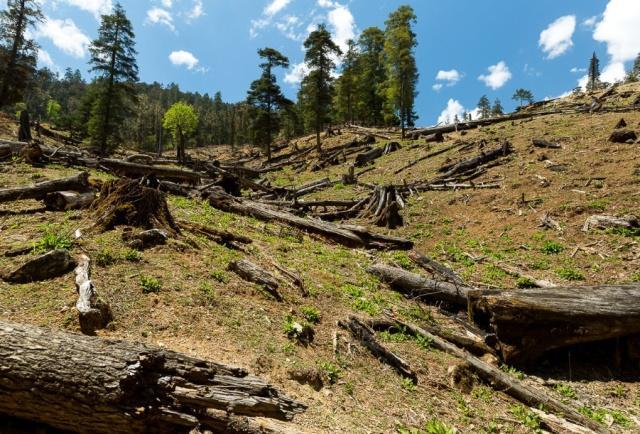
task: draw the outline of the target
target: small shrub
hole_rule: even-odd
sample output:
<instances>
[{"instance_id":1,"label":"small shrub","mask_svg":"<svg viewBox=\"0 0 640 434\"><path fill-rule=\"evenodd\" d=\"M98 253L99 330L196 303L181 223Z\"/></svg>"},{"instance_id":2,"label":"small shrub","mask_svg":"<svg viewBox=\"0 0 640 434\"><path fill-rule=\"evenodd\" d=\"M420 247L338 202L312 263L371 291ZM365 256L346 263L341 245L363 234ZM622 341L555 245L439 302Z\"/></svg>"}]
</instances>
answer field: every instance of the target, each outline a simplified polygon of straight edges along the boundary
<instances>
[{"instance_id":1,"label":"small shrub","mask_svg":"<svg viewBox=\"0 0 640 434\"><path fill-rule=\"evenodd\" d=\"M215 291L212 285L208 282L204 282L200 285L199 292L200 298L203 305L208 306L214 306L217 302L217 296Z\"/></svg>"},{"instance_id":2,"label":"small shrub","mask_svg":"<svg viewBox=\"0 0 640 434\"><path fill-rule=\"evenodd\" d=\"M413 380L409 378L404 377L402 380L401 384L402 388L410 392L414 392L416 390L416 386Z\"/></svg>"},{"instance_id":3,"label":"small shrub","mask_svg":"<svg viewBox=\"0 0 640 434\"><path fill-rule=\"evenodd\" d=\"M602 424L607 424L607 415L611 416L614 422L615 423L623 427L627 428L631 426L631 422L629 418L621 412L617 410L599 409L594 409L585 406L580 408L579 412L593 420L594 420Z\"/></svg>"},{"instance_id":4,"label":"small shrub","mask_svg":"<svg viewBox=\"0 0 640 434\"><path fill-rule=\"evenodd\" d=\"M431 349L433 344L433 339L430 338L419 334L417 334L414 338L418 346L424 350L427 351Z\"/></svg>"},{"instance_id":5,"label":"small shrub","mask_svg":"<svg viewBox=\"0 0 640 434\"><path fill-rule=\"evenodd\" d=\"M575 392L570 386L559 383L554 386L556 391L565 397L570 399L574 399L576 398L576 394Z\"/></svg>"},{"instance_id":6,"label":"small shrub","mask_svg":"<svg viewBox=\"0 0 640 434\"><path fill-rule=\"evenodd\" d=\"M563 267L556 270L556 274L560 277L566 280L573 281L578 281L586 279L583 274L579 270L572 268L567 267Z\"/></svg>"},{"instance_id":7,"label":"small shrub","mask_svg":"<svg viewBox=\"0 0 640 434\"><path fill-rule=\"evenodd\" d=\"M535 282L530 278L526 277L519 277L516 282L517 287L523 289L529 288L533 288L537 286Z\"/></svg>"},{"instance_id":8,"label":"small shrub","mask_svg":"<svg viewBox=\"0 0 640 434\"><path fill-rule=\"evenodd\" d=\"M125 253L124 257L126 261L133 262L141 262L142 260L142 253L137 250L133 249L128 249Z\"/></svg>"},{"instance_id":9,"label":"small shrub","mask_svg":"<svg viewBox=\"0 0 640 434\"><path fill-rule=\"evenodd\" d=\"M412 263L410 259L406 253L402 252L397 252L393 254L393 258L394 262L402 268L406 270L410 270L413 268Z\"/></svg>"},{"instance_id":10,"label":"small shrub","mask_svg":"<svg viewBox=\"0 0 640 434\"><path fill-rule=\"evenodd\" d=\"M514 367L502 364L500 367L501 370L521 380L525 379L525 374Z\"/></svg>"},{"instance_id":11,"label":"small shrub","mask_svg":"<svg viewBox=\"0 0 640 434\"><path fill-rule=\"evenodd\" d=\"M301 308L302 315L305 319L307 321L310 323L314 324L318 324L320 322L321 316L320 312L317 308L310 306L306 306Z\"/></svg>"},{"instance_id":12,"label":"small shrub","mask_svg":"<svg viewBox=\"0 0 640 434\"><path fill-rule=\"evenodd\" d=\"M386 330L380 333L381 339L386 342L391 342L398 343L410 341L410 337L407 333L404 327L398 330L396 329L392 330Z\"/></svg>"},{"instance_id":13,"label":"small shrub","mask_svg":"<svg viewBox=\"0 0 640 434\"><path fill-rule=\"evenodd\" d=\"M158 293L161 289L162 285L160 281L156 278L152 276L142 275L140 277L140 281L144 294L151 293Z\"/></svg>"},{"instance_id":14,"label":"small shrub","mask_svg":"<svg viewBox=\"0 0 640 434\"><path fill-rule=\"evenodd\" d=\"M341 375L341 369L336 365L330 362L321 362L318 364L329 384L335 384L339 379Z\"/></svg>"},{"instance_id":15,"label":"small shrub","mask_svg":"<svg viewBox=\"0 0 640 434\"><path fill-rule=\"evenodd\" d=\"M287 337L305 345L310 343L313 339L314 331L311 325L304 320L299 319L290 314L285 315L285 320L283 324L283 330Z\"/></svg>"},{"instance_id":16,"label":"small shrub","mask_svg":"<svg viewBox=\"0 0 640 434\"><path fill-rule=\"evenodd\" d=\"M48 252L54 250L69 250L73 244L72 240L68 237L62 234L48 230L47 230L41 239L34 244L33 251L35 254L39 254Z\"/></svg>"},{"instance_id":17,"label":"small shrub","mask_svg":"<svg viewBox=\"0 0 640 434\"><path fill-rule=\"evenodd\" d=\"M229 279L228 275L223 271L219 270L215 270L210 272L210 276L215 280L220 283L226 283L230 280Z\"/></svg>"},{"instance_id":18,"label":"small shrub","mask_svg":"<svg viewBox=\"0 0 640 434\"><path fill-rule=\"evenodd\" d=\"M549 255L561 253L564 249L564 247L559 243L555 241L550 240L546 240L543 244L542 248L540 249L542 253Z\"/></svg>"},{"instance_id":19,"label":"small shrub","mask_svg":"<svg viewBox=\"0 0 640 434\"><path fill-rule=\"evenodd\" d=\"M551 266L550 265L549 261L545 259L540 259L531 264L530 265L532 269L537 270L549 270Z\"/></svg>"},{"instance_id":20,"label":"small shrub","mask_svg":"<svg viewBox=\"0 0 640 434\"><path fill-rule=\"evenodd\" d=\"M511 407L509 411L525 426L535 431L535 432L539 432L541 425L541 419L539 415L531 411L527 408L522 405L516 405Z\"/></svg>"},{"instance_id":21,"label":"small shrub","mask_svg":"<svg viewBox=\"0 0 640 434\"><path fill-rule=\"evenodd\" d=\"M95 260L96 265L103 267L109 266L113 264L117 261L117 257L110 249L104 248L96 255Z\"/></svg>"},{"instance_id":22,"label":"small shrub","mask_svg":"<svg viewBox=\"0 0 640 434\"><path fill-rule=\"evenodd\" d=\"M425 424L425 434L455 434L456 430L446 425L442 422L435 418L433 418Z\"/></svg>"}]
</instances>

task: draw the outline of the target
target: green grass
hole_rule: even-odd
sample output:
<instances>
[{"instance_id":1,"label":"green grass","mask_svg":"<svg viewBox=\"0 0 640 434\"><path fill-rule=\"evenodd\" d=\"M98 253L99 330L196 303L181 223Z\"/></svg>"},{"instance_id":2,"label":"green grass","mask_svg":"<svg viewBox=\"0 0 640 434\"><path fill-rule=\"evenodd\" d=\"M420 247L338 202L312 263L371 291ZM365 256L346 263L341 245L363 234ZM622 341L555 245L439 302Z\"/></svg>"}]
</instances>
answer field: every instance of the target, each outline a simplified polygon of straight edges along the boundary
<instances>
[{"instance_id":1,"label":"green grass","mask_svg":"<svg viewBox=\"0 0 640 434\"><path fill-rule=\"evenodd\" d=\"M95 257L95 262L97 266L103 267L107 267L117 262L118 258L116 254L108 248L103 248Z\"/></svg>"},{"instance_id":2,"label":"green grass","mask_svg":"<svg viewBox=\"0 0 640 434\"><path fill-rule=\"evenodd\" d=\"M511 375L512 375L518 379L522 380L525 378L525 374L521 371L517 369L514 367L502 364L500 367L501 370Z\"/></svg>"},{"instance_id":3,"label":"green grass","mask_svg":"<svg viewBox=\"0 0 640 434\"><path fill-rule=\"evenodd\" d=\"M541 420L540 416L535 413L531 411L523 405L514 405L509 410L510 412L521 424L537 433L541 431Z\"/></svg>"},{"instance_id":4,"label":"green grass","mask_svg":"<svg viewBox=\"0 0 640 434\"><path fill-rule=\"evenodd\" d=\"M585 276L578 270L574 268L568 267L563 267L556 270L556 274L560 277L566 280L571 281L580 281L585 280Z\"/></svg>"},{"instance_id":5,"label":"green grass","mask_svg":"<svg viewBox=\"0 0 640 434\"><path fill-rule=\"evenodd\" d=\"M533 288L537 286L535 282L530 278L526 277L519 277L516 282L516 286L521 289L532 288Z\"/></svg>"},{"instance_id":6,"label":"green grass","mask_svg":"<svg viewBox=\"0 0 640 434\"><path fill-rule=\"evenodd\" d=\"M562 253L564 251L564 247L559 243L555 241L549 240L544 240L543 245L540 250L543 253L549 255L553 255Z\"/></svg>"},{"instance_id":7,"label":"green grass","mask_svg":"<svg viewBox=\"0 0 640 434\"><path fill-rule=\"evenodd\" d=\"M304 319L310 323L314 324L318 324L321 320L321 316L320 312L317 308L310 306L305 306L301 308L301 312Z\"/></svg>"},{"instance_id":8,"label":"green grass","mask_svg":"<svg viewBox=\"0 0 640 434\"><path fill-rule=\"evenodd\" d=\"M339 366L331 362L324 361L320 361L318 364L324 376L327 380L329 384L335 384L340 379L342 372Z\"/></svg>"},{"instance_id":9,"label":"green grass","mask_svg":"<svg viewBox=\"0 0 640 434\"><path fill-rule=\"evenodd\" d=\"M593 420L594 420L602 424L607 424L607 414L613 419L614 423L622 427L627 428L631 427L631 420L625 415L621 412L617 410L612 410L600 408L598 409L594 409L586 406L579 408L579 412Z\"/></svg>"},{"instance_id":10,"label":"green grass","mask_svg":"<svg viewBox=\"0 0 640 434\"><path fill-rule=\"evenodd\" d=\"M559 383L555 385L554 389L559 393L565 397L571 399L575 399L577 396L575 392L570 386Z\"/></svg>"},{"instance_id":11,"label":"green grass","mask_svg":"<svg viewBox=\"0 0 640 434\"><path fill-rule=\"evenodd\" d=\"M162 287L162 284L160 280L152 276L144 275L140 275L140 283L145 294L150 293L159 293Z\"/></svg>"},{"instance_id":12,"label":"green grass","mask_svg":"<svg viewBox=\"0 0 640 434\"><path fill-rule=\"evenodd\" d=\"M142 253L137 250L133 249L129 249L125 252L124 256L125 260L126 260L130 262L141 262L143 257L142 258Z\"/></svg>"}]
</instances>

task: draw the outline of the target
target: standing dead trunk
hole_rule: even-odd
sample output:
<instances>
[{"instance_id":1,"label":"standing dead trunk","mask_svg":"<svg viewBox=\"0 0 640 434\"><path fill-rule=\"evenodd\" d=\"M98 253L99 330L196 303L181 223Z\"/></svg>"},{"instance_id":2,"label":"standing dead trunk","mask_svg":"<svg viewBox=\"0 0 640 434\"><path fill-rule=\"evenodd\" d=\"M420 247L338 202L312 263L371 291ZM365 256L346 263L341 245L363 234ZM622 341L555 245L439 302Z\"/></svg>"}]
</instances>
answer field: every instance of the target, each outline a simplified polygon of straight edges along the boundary
<instances>
[{"instance_id":1,"label":"standing dead trunk","mask_svg":"<svg viewBox=\"0 0 640 434\"><path fill-rule=\"evenodd\" d=\"M18 133L18 141L25 142L31 142L32 138L30 126L30 118L28 110L21 110L20 117L20 125Z\"/></svg>"}]
</instances>

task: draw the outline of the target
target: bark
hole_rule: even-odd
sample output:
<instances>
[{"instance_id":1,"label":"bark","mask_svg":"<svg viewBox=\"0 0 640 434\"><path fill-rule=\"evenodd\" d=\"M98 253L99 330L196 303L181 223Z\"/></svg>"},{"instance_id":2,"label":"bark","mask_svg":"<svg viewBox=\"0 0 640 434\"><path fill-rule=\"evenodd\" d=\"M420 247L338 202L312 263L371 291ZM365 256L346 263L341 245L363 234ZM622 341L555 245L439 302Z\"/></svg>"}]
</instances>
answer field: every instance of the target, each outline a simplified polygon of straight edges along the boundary
<instances>
[{"instance_id":1,"label":"bark","mask_svg":"<svg viewBox=\"0 0 640 434\"><path fill-rule=\"evenodd\" d=\"M5 281L13 283L27 283L41 281L61 276L72 270L76 265L75 261L72 259L67 250L54 250L49 252L35 257L22 264L2 277Z\"/></svg>"},{"instance_id":2,"label":"bark","mask_svg":"<svg viewBox=\"0 0 640 434\"><path fill-rule=\"evenodd\" d=\"M279 284L277 280L273 275L257 265L245 259L238 261L234 261L229 264L229 270L234 272L240 276L244 280L260 285L278 301L282 301L283 299L281 295L278 291Z\"/></svg>"},{"instance_id":3,"label":"bark","mask_svg":"<svg viewBox=\"0 0 640 434\"><path fill-rule=\"evenodd\" d=\"M433 301L445 302L458 306L463 307L467 305L467 294L475 289L464 285L458 285L445 281L429 279L417 274L398 268L379 263L367 269L368 272L376 276L393 288L409 296L422 298Z\"/></svg>"},{"instance_id":4,"label":"bark","mask_svg":"<svg viewBox=\"0 0 640 434\"><path fill-rule=\"evenodd\" d=\"M210 193L208 200L211 206L226 212L253 217L265 221L275 221L295 227L307 232L321 235L338 243L351 247L364 247L376 249L400 249L404 250L412 248L413 243L408 240L373 233L362 227L349 225L339 225L314 219L298 217L290 213L276 210L262 204L249 200L236 198L219 191Z\"/></svg>"},{"instance_id":5,"label":"bark","mask_svg":"<svg viewBox=\"0 0 640 434\"><path fill-rule=\"evenodd\" d=\"M360 218L369 218L375 225L392 229L403 226L404 222L403 218L400 212L405 206L404 200L401 192L397 190L394 186L378 186L373 192L364 208L359 215Z\"/></svg>"},{"instance_id":6,"label":"bark","mask_svg":"<svg viewBox=\"0 0 640 434\"><path fill-rule=\"evenodd\" d=\"M511 147L508 141L505 141L502 146L486 153L482 153L476 157L462 161L451 166L446 166L446 168L441 168L440 171L445 172L442 176L444 179L470 170L498 159L498 158L509 155L512 151Z\"/></svg>"},{"instance_id":7,"label":"bark","mask_svg":"<svg viewBox=\"0 0 640 434\"><path fill-rule=\"evenodd\" d=\"M522 364L531 362L547 351L573 345L622 337L640 333L640 284L591 286L518 289L511 291L472 291L468 293L469 300L468 311L474 322L482 326L486 326L495 333L500 345L503 360L508 363Z\"/></svg>"},{"instance_id":8,"label":"bark","mask_svg":"<svg viewBox=\"0 0 640 434\"><path fill-rule=\"evenodd\" d=\"M630 215L619 217L604 215L593 215L588 218L583 226L582 231L587 232L593 229L600 229L619 228L633 230L633 229L640 230L640 221L636 216Z\"/></svg>"},{"instance_id":9,"label":"bark","mask_svg":"<svg viewBox=\"0 0 640 434\"><path fill-rule=\"evenodd\" d=\"M20 122L18 134L18 141L25 142L29 142L32 140L32 136L30 126L30 119L28 110L22 110L20 114Z\"/></svg>"},{"instance_id":10,"label":"bark","mask_svg":"<svg viewBox=\"0 0 640 434\"><path fill-rule=\"evenodd\" d=\"M127 245L131 248L142 251L156 246L165 244L168 238L168 234L166 231L158 229L149 229L133 234L129 231L123 233L123 240L128 242Z\"/></svg>"},{"instance_id":11,"label":"bark","mask_svg":"<svg viewBox=\"0 0 640 434\"><path fill-rule=\"evenodd\" d=\"M131 178L138 178L153 175L159 179L168 180L178 182L186 182L193 185L199 184L202 176L195 171L167 167L151 166L142 164L132 163L120 160L112 159L100 159L94 163L100 166L105 167L119 175Z\"/></svg>"},{"instance_id":12,"label":"bark","mask_svg":"<svg viewBox=\"0 0 640 434\"><path fill-rule=\"evenodd\" d=\"M48 193L45 197L43 201L48 210L62 211L82 209L89 208L97 196L94 191L82 193L71 191L57 191L59 192Z\"/></svg>"},{"instance_id":13,"label":"bark","mask_svg":"<svg viewBox=\"0 0 640 434\"><path fill-rule=\"evenodd\" d=\"M532 142L533 146L541 148L560 149L561 149L561 145L544 140L540 139L532 139Z\"/></svg>"},{"instance_id":14,"label":"bark","mask_svg":"<svg viewBox=\"0 0 640 434\"><path fill-rule=\"evenodd\" d=\"M203 225L197 223L180 220L178 223L181 228L184 228L192 232L206 237L224 245L232 245L232 243L248 244L252 244L252 239L245 236L239 235L226 231Z\"/></svg>"},{"instance_id":15,"label":"bark","mask_svg":"<svg viewBox=\"0 0 640 434\"><path fill-rule=\"evenodd\" d=\"M388 154L396 151L400 149L400 144L396 142L391 142L383 147L379 147L363 153L356 156L355 163L355 167L361 167L372 162L381 157Z\"/></svg>"},{"instance_id":16,"label":"bark","mask_svg":"<svg viewBox=\"0 0 640 434\"><path fill-rule=\"evenodd\" d=\"M178 353L141 344L108 340L4 322L0 324L0 363L3 373L3 380L0 384L0 413L46 424L54 428L76 432L115 433L140 433L147 432L174 433L187 432L199 426L219 432L245 432L240 429L227 426L234 416L256 416L287 420L306 409L304 405L289 398L261 379L247 375L243 370L197 359Z\"/></svg>"},{"instance_id":17,"label":"bark","mask_svg":"<svg viewBox=\"0 0 640 434\"><path fill-rule=\"evenodd\" d=\"M615 143L625 143L629 142L633 143L638 139L637 135L633 130L620 129L613 132L610 137L608 141Z\"/></svg>"},{"instance_id":18,"label":"bark","mask_svg":"<svg viewBox=\"0 0 640 434\"><path fill-rule=\"evenodd\" d=\"M421 267L434 275L438 275L449 282L459 286L464 286L465 282L451 269L440 263L415 251L409 253L409 258Z\"/></svg>"},{"instance_id":19,"label":"bark","mask_svg":"<svg viewBox=\"0 0 640 434\"><path fill-rule=\"evenodd\" d=\"M89 335L95 335L95 331L104 328L112 319L111 309L107 303L100 299L92 280L91 281L90 258L83 253L78 260L78 265L75 270L76 277L75 278L76 288L78 295L78 300L76 304L76 308L79 314L79 321L80 327L83 333Z\"/></svg>"},{"instance_id":20,"label":"bark","mask_svg":"<svg viewBox=\"0 0 640 434\"><path fill-rule=\"evenodd\" d=\"M413 161L399 169L394 172L396 175L414 166L420 162L437 156L450 151L461 146L465 145L466 143L460 142L437 151L432 152L428 154Z\"/></svg>"},{"instance_id":21,"label":"bark","mask_svg":"<svg viewBox=\"0 0 640 434\"><path fill-rule=\"evenodd\" d=\"M46 181L30 186L17 187L5 189L0 189L0 203L5 202L18 200L33 199L41 200L45 198L47 194L59 191L65 191L69 190L76 191L85 191L89 188L88 177L88 173L84 172L70 177L54 180Z\"/></svg>"}]
</instances>

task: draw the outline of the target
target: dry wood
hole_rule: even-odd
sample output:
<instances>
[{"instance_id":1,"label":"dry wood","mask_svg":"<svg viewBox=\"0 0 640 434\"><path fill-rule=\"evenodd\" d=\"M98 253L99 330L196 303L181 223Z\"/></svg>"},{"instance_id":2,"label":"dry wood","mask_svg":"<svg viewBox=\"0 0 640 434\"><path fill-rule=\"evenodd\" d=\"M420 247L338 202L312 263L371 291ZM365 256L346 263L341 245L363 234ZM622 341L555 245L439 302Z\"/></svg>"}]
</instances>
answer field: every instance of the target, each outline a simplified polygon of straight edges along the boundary
<instances>
[{"instance_id":1,"label":"dry wood","mask_svg":"<svg viewBox=\"0 0 640 434\"><path fill-rule=\"evenodd\" d=\"M387 135L380 134L380 133L373 129L360 126L351 124L347 126L354 129L359 130L361 131L355 133L360 134L367 134L384 139L385 140L391 140L391 138Z\"/></svg>"},{"instance_id":2,"label":"dry wood","mask_svg":"<svg viewBox=\"0 0 640 434\"><path fill-rule=\"evenodd\" d=\"M186 229L194 233L202 235L218 243L225 245L230 245L231 243L250 244L254 241L251 238L215 228L196 223L183 220L180 220L176 223L181 227Z\"/></svg>"},{"instance_id":3,"label":"dry wood","mask_svg":"<svg viewBox=\"0 0 640 434\"><path fill-rule=\"evenodd\" d=\"M593 215L588 218L583 226L582 231L587 232L594 229L622 228L627 229L640 229L640 221L636 216L630 215L618 217L607 215Z\"/></svg>"},{"instance_id":4,"label":"dry wood","mask_svg":"<svg viewBox=\"0 0 640 434\"><path fill-rule=\"evenodd\" d=\"M0 384L0 413L46 424L54 428L79 432L112 433L185 433L199 426L223 432L246 432L231 425L220 431L219 423L231 422L232 416L256 416L288 420L305 409L304 405L289 398L261 379L247 375L243 370L197 359L178 353L141 344L108 340L4 322L0 324L0 363L3 367L3 380Z\"/></svg>"},{"instance_id":5,"label":"dry wood","mask_svg":"<svg viewBox=\"0 0 640 434\"><path fill-rule=\"evenodd\" d=\"M154 166L129 162L113 159L101 159L96 162L99 166L105 167L119 175L131 178L138 178L153 175L158 179L189 183L193 185L199 184L201 179L201 175L193 171L175 168Z\"/></svg>"},{"instance_id":6,"label":"dry wood","mask_svg":"<svg viewBox=\"0 0 640 434\"><path fill-rule=\"evenodd\" d=\"M444 302L453 304L457 306L467 306L467 294L475 289L464 285L458 285L445 281L441 281L430 279L403 269L377 263L367 269L368 272L376 276L393 288L401 292L410 296L423 298L427 300Z\"/></svg>"},{"instance_id":7,"label":"dry wood","mask_svg":"<svg viewBox=\"0 0 640 434\"><path fill-rule=\"evenodd\" d=\"M424 269L435 275L439 275L447 281L457 285L465 285L465 282L450 268L438 262L415 251L411 251L408 256L413 261Z\"/></svg>"},{"instance_id":8,"label":"dry wood","mask_svg":"<svg viewBox=\"0 0 640 434\"><path fill-rule=\"evenodd\" d=\"M393 186L378 186L371 195L367 203L359 214L359 218L370 219L375 225L386 227L390 229L394 229L403 225L404 221L400 211L405 205L402 193Z\"/></svg>"},{"instance_id":9,"label":"dry wood","mask_svg":"<svg viewBox=\"0 0 640 434\"><path fill-rule=\"evenodd\" d=\"M561 149L561 145L544 140L540 139L532 139L532 142L533 146L541 148L557 149Z\"/></svg>"},{"instance_id":10,"label":"dry wood","mask_svg":"<svg viewBox=\"0 0 640 434\"><path fill-rule=\"evenodd\" d=\"M404 377L412 380L414 384L417 384L417 375L410 367L408 363L386 348L377 341L374 331L365 323L354 316L350 316L346 321L339 321L340 326L347 330L374 355L398 371L398 373Z\"/></svg>"},{"instance_id":11,"label":"dry wood","mask_svg":"<svg viewBox=\"0 0 640 434\"><path fill-rule=\"evenodd\" d=\"M485 327L495 333L500 345L503 360L509 363L530 363L549 350L573 345L622 337L640 333L640 284L625 285L581 286L574 287L534 288L499 291L471 291L467 294L469 299L468 312L475 323Z\"/></svg>"},{"instance_id":12,"label":"dry wood","mask_svg":"<svg viewBox=\"0 0 640 434\"><path fill-rule=\"evenodd\" d=\"M63 211L89 208L97 196L94 191L83 192L83 193L71 191L60 191L58 192L48 193L43 200L44 203L48 210Z\"/></svg>"},{"instance_id":13,"label":"dry wood","mask_svg":"<svg viewBox=\"0 0 640 434\"><path fill-rule=\"evenodd\" d=\"M529 410L539 416L544 425L550 429L552 433L565 434L595 434L594 430L570 422L556 415L547 413L536 408L530 408Z\"/></svg>"},{"instance_id":14,"label":"dry wood","mask_svg":"<svg viewBox=\"0 0 640 434\"><path fill-rule=\"evenodd\" d=\"M69 272L77 265L67 250L54 250L47 253L33 257L13 270L7 273L2 276L3 280L13 283L27 283L41 281L61 276Z\"/></svg>"},{"instance_id":15,"label":"dry wood","mask_svg":"<svg viewBox=\"0 0 640 434\"><path fill-rule=\"evenodd\" d=\"M563 232L561 225L550 216L549 213L543 213L545 214L541 217L541 221L539 227L555 230L559 232Z\"/></svg>"},{"instance_id":16,"label":"dry wood","mask_svg":"<svg viewBox=\"0 0 640 434\"><path fill-rule=\"evenodd\" d=\"M78 264L75 270L76 277L75 278L76 290L78 294L78 300L76 305L79 315L79 322L82 332L88 335L94 335L96 330L104 328L112 319L111 310L108 304L101 300L98 295L92 280L91 281L90 258L83 253L78 260Z\"/></svg>"},{"instance_id":17,"label":"dry wood","mask_svg":"<svg viewBox=\"0 0 640 434\"><path fill-rule=\"evenodd\" d=\"M71 177L41 182L34 185L4 189L0 189L0 203L10 201L30 199L36 199L40 200L44 199L47 194L59 191L85 191L89 188L88 177L88 173L82 172Z\"/></svg>"},{"instance_id":18,"label":"dry wood","mask_svg":"<svg viewBox=\"0 0 640 434\"><path fill-rule=\"evenodd\" d=\"M482 153L476 157L462 161L451 166L444 166L446 167L439 170L446 173L441 177L447 178L462 173L471 169L474 169L482 165L493 161L510 154L512 150L510 143L506 140L501 146L486 153Z\"/></svg>"},{"instance_id":19,"label":"dry wood","mask_svg":"<svg viewBox=\"0 0 640 434\"><path fill-rule=\"evenodd\" d=\"M430 153L413 161L401 168L394 171L394 174L398 174L405 170L410 168L422 161L429 159L447 152L464 145L467 143L461 142L457 142L457 143L442 149Z\"/></svg>"},{"instance_id":20,"label":"dry wood","mask_svg":"<svg viewBox=\"0 0 640 434\"><path fill-rule=\"evenodd\" d=\"M278 291L279 284L277 279L272 274L255 264L245 259L237 261L234 261L229 264L229 270L234 272L240 276L243 279L260 285L278 301L282 301L283 297Z\"/></svg>"},{"instance_id":21,"label":"dry wood","mask_svg":"<svg viewBox=\"0 0 640 434\"><path fill-rule=\"evenodd\" d=\"M596 422L584 416L574 408L550 396L546 392L534 388L526 384L496 367L476 357L446 340L419 327L409 323L395 319L399 326L403 327L415 334L421 335L431 340L434 347L464 361L482 378L496 388L531 407L543 406L551 411L561 414L568 420L589 428L598 433L606 433L605 429Z\"/></svg>"},{"instance_id":22,"label":"dry wood","mask_svg":"<svg viewBox=\"0 0 640 434\"><path fill-rule=\"evenodd\" d=\"M385 155L389 154L398 150L401 148L400 144L396 142L390 142L384 146L375 148L363 153L356 156L355 163L355 167L361 167L372 162L377 159Z\"/></svg>"},{"instance_id":23,"label":"dry wood","mask_svg":"<svg viewBox=\"0 0 640 434\"><path fill-rule=\"evenodd\" d=\"M631 143L635 142L638 138L636 133L632 130L624 129L615 130L610 136L608 140L614 143Z\"/></svg>"}]
</instances>

